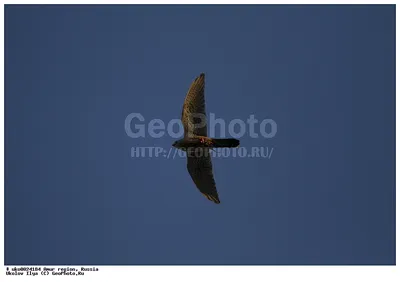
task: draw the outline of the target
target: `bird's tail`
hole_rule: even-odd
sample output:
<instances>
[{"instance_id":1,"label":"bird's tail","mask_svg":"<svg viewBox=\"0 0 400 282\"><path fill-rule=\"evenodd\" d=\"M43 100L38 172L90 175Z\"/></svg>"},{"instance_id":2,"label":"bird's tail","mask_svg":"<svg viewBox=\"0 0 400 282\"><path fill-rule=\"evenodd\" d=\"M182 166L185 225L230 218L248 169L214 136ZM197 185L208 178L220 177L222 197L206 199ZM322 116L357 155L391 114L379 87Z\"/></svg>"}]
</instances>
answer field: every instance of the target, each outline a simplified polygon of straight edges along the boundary
<instances>
[{"instance_id":1,"label":"bird's tail","mask_svg":"<svg viewBox=\"0 0 400 282\"><path fill-rule=\"evenodd\" d=\"M213 147L217 148L226 147L238 147L240 143L241 142L237 139L233 138L220 139L214 138L212 140Z\"/></svg>"}]
</instances>

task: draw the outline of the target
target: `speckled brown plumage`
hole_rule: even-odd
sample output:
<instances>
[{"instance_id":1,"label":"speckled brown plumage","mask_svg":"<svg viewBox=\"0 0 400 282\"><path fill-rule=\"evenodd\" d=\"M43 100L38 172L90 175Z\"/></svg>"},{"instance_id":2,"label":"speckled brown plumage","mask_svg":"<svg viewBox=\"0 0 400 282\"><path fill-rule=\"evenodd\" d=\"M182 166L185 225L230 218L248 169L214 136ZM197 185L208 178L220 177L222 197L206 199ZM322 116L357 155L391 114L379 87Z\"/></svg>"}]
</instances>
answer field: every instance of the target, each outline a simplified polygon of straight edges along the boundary
<instances>
[{"instance_id":1,"label":"speckled brown plumage","mask_svg":"<svg viewBox=\"0 0 400 282\"><path fill-rule=\"evenodd\" d=\"M214 178L210 152L211 148L236 147L240 144L239 140L232 138L228 138L220 139L207 137L207 122L206 117L204 92L205 88L205 76L202 72L192 83L187 93L183 106L181 119L184 127L184 138L174 142L173 146L179 149L186 151L187 155L187 169L193 181L202 194L209 200L219 204L220 202Z\"/></svg>"},{"instance_id":2,"label":"speckled brown plumage","mask_svg":"<svg viewBox=\"0 0 400 282\"><path fill-rule=\"evenodd\" d=\"M205 98L204 94L205 86L205 76L203 73L193 81L187 93L182 110L182 117L181 117L185 132L185 136L207 136L207 128L206 123ZM206 198L218 204L220 203L213 174L211 158L209 152L210 148L189 148L187 151L187 168L190 175L196 186ZM199 122L205 123L204 126L198 122L202 115L204 120ZM199 154L194 154L196 149Z\"/></svg>"}]
</instances>

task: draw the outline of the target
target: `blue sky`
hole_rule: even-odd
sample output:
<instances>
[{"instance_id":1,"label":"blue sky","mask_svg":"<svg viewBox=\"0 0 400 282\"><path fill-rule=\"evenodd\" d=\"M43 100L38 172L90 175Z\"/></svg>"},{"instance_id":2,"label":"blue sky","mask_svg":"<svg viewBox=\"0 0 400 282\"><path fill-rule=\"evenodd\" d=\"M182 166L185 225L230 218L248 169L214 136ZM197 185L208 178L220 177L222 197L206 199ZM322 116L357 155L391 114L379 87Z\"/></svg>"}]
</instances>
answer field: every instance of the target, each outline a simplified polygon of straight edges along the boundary
<instances>
[{"instance_id":1,"label":"blue sky","mask_svg":"<svg viewBox=\"0 0 400 282\"><path fill-rule=\"evenodd\" d=\"M395 6L62 6L9 6L5 7L5 154L5 264L12 264L264 264L395 264L395 142L394 128L395 106ZM180 116L184 97L191 81L202 72L206 73L206 110L227 121L237 118L245 120L253 113L257 119L273 119L279 127L276 136L272 139L241 137L241 146L275 148L271 158L213 158L214 172L221 201L220 206L207 201L196 189L187 172L185 158L130 158L132 146L158 146L169 149L174 139L166 135L162 138L129 138L124 129L125 118L132 112L141 113L147 122L155 118L167 121Z\"/></svg>"}]
</instances>

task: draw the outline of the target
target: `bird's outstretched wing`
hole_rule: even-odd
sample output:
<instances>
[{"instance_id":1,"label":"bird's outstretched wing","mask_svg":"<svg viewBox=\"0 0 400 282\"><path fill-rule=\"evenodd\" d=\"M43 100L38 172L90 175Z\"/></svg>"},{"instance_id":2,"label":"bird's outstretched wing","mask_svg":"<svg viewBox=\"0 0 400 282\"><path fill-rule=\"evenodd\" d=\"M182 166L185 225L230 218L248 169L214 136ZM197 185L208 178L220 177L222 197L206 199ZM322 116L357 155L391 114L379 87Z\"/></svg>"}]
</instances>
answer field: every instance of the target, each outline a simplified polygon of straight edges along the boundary
<instances>
[{"instance_id":1,"label":"bird's outstretched wing","mask_svg":"<svg viewBox=\"0 0 400 282\"><path fill-rule=\"evenodd\" d=\"M197 187L204 196L211 201L217 204L221 203L220 202L217 191L212 169L211 157L209 153L209 149L203 148L197 147L199 148L189 148L187 152L187 167L188 171ZM197 152L194 151L197 150Z\"/></svg>"},{"instance_id":2,"label":"bird's outstretched wing","mask_svg":"<svg viewBox=\"0 0 400 282\"><path fill-rule=\"evenodd\" d=\"M205 81L205 74L201 73L192 83L187 93L183 106L181 119L183 124L185 133L185 137L189 137L194 135L201 136L207 136L207 124L205 108L205 99L204 95Z\"/></svg>"}]
</instances>

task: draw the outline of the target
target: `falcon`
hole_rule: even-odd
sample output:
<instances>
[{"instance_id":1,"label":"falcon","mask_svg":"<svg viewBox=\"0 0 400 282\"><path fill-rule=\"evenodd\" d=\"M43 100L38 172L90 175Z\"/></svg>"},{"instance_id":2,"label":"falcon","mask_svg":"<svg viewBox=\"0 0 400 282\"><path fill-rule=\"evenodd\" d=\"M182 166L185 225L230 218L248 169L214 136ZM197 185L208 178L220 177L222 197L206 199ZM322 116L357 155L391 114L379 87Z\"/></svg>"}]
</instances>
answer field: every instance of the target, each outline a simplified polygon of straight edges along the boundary
<instances>
[{"instance_id":1,"label":"falcon","mask_svg":"<svg viewBox=\"0 0 400 282\"><path fill-rule=\"evenodd\" d=\"M213 174L210 152L213 148L219 148L226 147L230 148L239 146L239 140L232 138L220 139L207 137L207 122L205 108L205 97L204 93L205 85L205 74L201 73L192 83L186 95L183 106L181 117L184 129L184 138L174 142L172 146L178 149L185 151L187 156L187 169L194 183L201 193L209 200L217 204L220 203Z\"/></svg>"}]
</instances>

